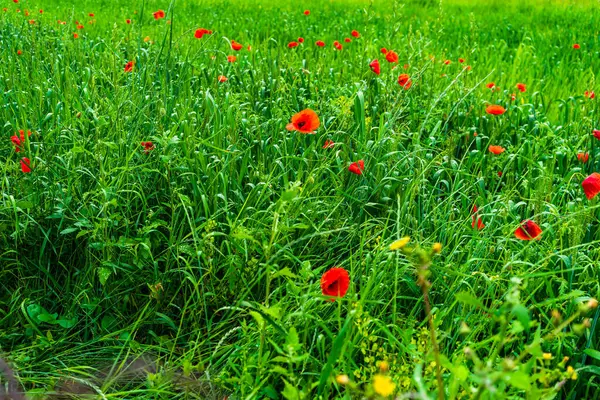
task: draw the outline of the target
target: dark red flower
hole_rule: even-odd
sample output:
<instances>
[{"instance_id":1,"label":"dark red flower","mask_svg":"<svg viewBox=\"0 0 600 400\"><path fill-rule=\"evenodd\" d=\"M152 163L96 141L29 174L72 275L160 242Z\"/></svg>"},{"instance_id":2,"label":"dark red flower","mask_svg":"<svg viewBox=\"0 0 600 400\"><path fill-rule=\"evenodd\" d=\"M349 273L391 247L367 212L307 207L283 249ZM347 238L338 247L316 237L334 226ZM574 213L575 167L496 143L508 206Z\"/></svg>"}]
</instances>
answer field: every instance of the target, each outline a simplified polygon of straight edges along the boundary
<instances>
[{"instance_id":1,"label":"dark red flower","mask_svg":"<svg viewBox=\"0 0 600 400\"><path fill-rule=\"evenodd\" d=\"M488 82L490 83L486 84L486 87L490 89L493 89L495 87L495 83L493 82Z\"/></svg>"},{"instance_id":2,"label":"dark red flower","mask_svg":"<svg viewBox=\"0 0 600 400\"><path fill-rule=\"evenodd\" d=\"M79 36L77 33L73 33L73 37L76 39L80 37Z\"/></svg>"},{"instance_id":3,"label":"dark red flower","mask_svg":"<svg viewBox=\"0 0 600 400\"><path fill-rule=\"evenodd\" d=\"M294 48L298 46L299 44L299 43L295 41L291 41L293 42L288 43L288 48Z\"/></svg>"},{"instance_id":4,"label":"dark red flower","mask_svg":"<svg viewBox=\"0 0 600 400\"><path fill-rule=\"evenodd\" d=\"M386 54L386 60L391 63L397 63L399 58L397 53L392 50L389 50Z\"/></svg>"},{"instance_id":5,"label":"dark red flower","mask_svg":"<svg viewBox=\"0 0 600 400\"><path fill-rule=\"evenodd\" d=\"M593 135L595 138L600 140L600 130L596 129L593 130Z\"/></svg>"},{"instance_id":6,"label":"dark red flower","mask_svg":"<svg viewBox=\"0 0 600 400\"><path fill-rule=\"evenodd\" d=\"M152 141L143 141L142 143L141 141L141 145L144 149L144 153L146 154L149 154L149 152L155 149L155 146Z\"/></svg>"},{"instance_id":7,"label":"dark red flower","mask_svg":"<svg viewBox=\"0 0 600 400\"><path fill-rule=\"evenodd\" d=\"M223 83L227 81L228 79L227 77L223 75L219 75L218 78L218 82Z\"/></svg>"},{"instance_id":8,"label":"dark red flower","mask_svg":"<svg viewBox=\"0 0 600 400\"><path fill-rule=\"evenodd\" d=\"M361 175L363 174L364 166L364 160L359 160L359 161L351 163L348 168L349 171L357 175Z\"/></svg>"},{"instance_id":9,"label":"dark red flower","mask_svg":"<svg viewBox=\"0 0 600 400\"><path fill-rule=\"evenodd\" d=\"M589 154L587 152L585 153L579 153L577 154L577 158L580 162L584 163L588 163L587 162L589 158Z\"/></svg>"},{"instance_id":10,"label":"dark red flower","mask_svg":"<svg viewBox=\"0 0 600 400\"><path fill-rule=\"evenodd\" d=\"M155 19L156 20L160 19L165 18L165 12L163 10L159 10L153 13L154 20Z\"/></svg>"},{"instance_id":11,"label":"dark red flower","mask_svg":"<svg viewBox=\"0 0 600 400\"><path fill-rule=\"evenodd\" d=\"M411 87L412 83L412 80L411 80L409 75L404 73L405 74L401 74L398 79L398 84L406 90L407 90Z\"/></svg>"},{"instance_id":12,"label":"dark red flower","mask_svg":"<svg viewBox=\"0 0 600 400\"><path fill-rule=\"evenodd\" d=\"M332 148L336 145L335 144L332 140L328 139L327 139L322 147L323 149L327 149Z\"/></svg>"},{"instance_id":13,"label":"dark red flower","mask_svg":"<svg viewBox=\"0 0 600 400\"><path fill-rule=\"evenodd\" d=\"M580 45L576 43L574 45L573 43L573 48L577 50L580 49Z\"/></svg>"},{"instance_id":14,"label":"dark red flower","mask_svg":"<svg viewBox=\"0 0 600 400\"><path fill-rule=\"evenodd\" d=\"M450 60L446 60L443 62L446 66L447 65L451 64L451 61Z\"/></svg>"},{"instance_id":15,"label":"dark red flower","mask_svg":"<svg viewBox=\"0 0 600 400\"><path fill-rule=\"evenodd\" d=\"M522 224L516 229L514 233L516 238L522 240L526 240L539 239L542 232L541 228L533 221L529 220L526 220L520 223Z\"/></svg>"},{"instance_id":16,"label":"dark red flower","mask_svg":"<svg viewBox=\"0 0 600 400\"><path fill-rule=\"evenodd\" d=\"M75 27L79 30L80 30L84 28L84 25L80 24L79 24Z\"/></svg>"},{"instance_id":17,"label":"dark red flower","mask_svg":"<svg viewBox=\"0 0 600 400\"><path fill-rule=\"evenodd\" d=\"M286 125L286 129L290 131L298 131L302 133L309 134L313 134L316 129L320 126L320 122L317 113L310 109L306 109L292 116L291 123Z\"/></svg>"},{"instance_id":18,"label":"dark red flower","mask_svg":"<svg viewBox=\"0 0 600 400\"><path fill-rule=\"evenodd\" d=\"M360 36L359 32L355 30L352 30L351 32L351 36L356 37L354 38L359 38Z\"/></svg>"},{"instance_id":19,"label":"dark red flower","mask_svg":"<svg viewBox=\"0 0 600 400\"><path fill-rule=\"evenodd\" d=\"M132 72L135 62L133 61L129 61L125 64L124 71L125 72Z\"/></svg>"},{"instance_id":20,"label":"dark red flower","mask_svg":"<svg viewBox=\"0 0 600 400\"><path fill-rule=\"evenodd\" d=\"M89 13L88 15L89 17L93 17L96 15L93 13Z\"/></svg>"},{"instance_id":21,"label":"dark red flower","mask_svg":"<svg viewBox=\"0 0 600 400\"><path fill-rule=\"evenodd\" d=\"M304 42L304 38L303 37L299 37L297 41L300 43L303 43Z\"/></svg>"},{"instance_id":22,"label":"dark red flower","mask_svg":"<svg viewBox=\"0 0 600 400\"><path fill-rule=\"evenodd\" d=\"M351 39L346 37L344 40L344 42L349 43L351 43Z\"/></svg>"},{"instance_id":23,"label":"dark red flower","mask_svg":"<svg viewBox=\"0 0 600 400\"><path fill-rule=\"evenodd\" d=\"M130 19L126 19L126 24L131 24L131 20Z\"/></svg>"},{"instance_id":24,"label":"dark red flower","mask_svg":"<svg viewBox=\"0 0 600 400\"><path fill-rule=\"evenodd\" d=\"M517 85L516 86L519 91L523 93L526 92L526 85L522 83L517 83Z\"/></svg>"},{"instance_id":25,"label":"dark red flower","mask_svg":"<svg viewBox=\"0 0 600 400\"><path fill-rule=\"evenodd\" d=\"M310 15L310 10L305 10L304 13L304 15Z\"/></svg>"},{"instance_id":26,"label":"dark red flower","mask_svg":"<svg viewBox=\"0 0 600 400\"><path fill-rule=\"evenodd\" d=\"M324 47L325 45L325 43L323 41L319 40L315 42L316 46L320 47Z\"/></svg>"},{"instance_id":27,"label":"dark red flower","mask_svg":"<svg viewBox=\"0 0 600 400\"><path fill-rule=\"evenodd\" d=\"M17 50L17 55L22 55L22 50Z\"/></svg>"},{"instance_id":28,"label":"dark red flower","mask_svg":"<svg viewBox=\"0 0 600 400\"><path fill-rule=\"evenodd\" d=\"M237 60L236 56L232 55L228 55L227 57L227 61L231 63L235 62Z\"/></svg>"},{"instance_id":29,"label":"dark red flower","mask_svg":"<svg viewBox=\"0 0 600 400\"><path fill-rule=\"evenodd\" d=\"M458 62L462 64L462 62L463 64L465 60L463 58L459 58L458 61Z\"/></svg>"},{"instance_id":30,"label":"dark red flower","mask_svg":"<svg viewBox=\"0 0 600 400\"><path fill-rule=\"evenodd\" d=\"M334 267L324 273L321 279L321 289L324 296L339 297L339 298L344 297L348 290L350 281L348 273L344 268ZM330 299L330 301L334 301L334 299Z\"/></svg>"},{"instance_id":31,"label":"dark red flower","mask_svg":"<svg viewBox=\"0 0 600 400\"><path fill-rule=\"evenodd\" d=\"M22 172L25 173L29 173L31 172L31 168L30 159L26 157L23 157L20 162Z\"/></svg>"},{"instance_id":32,"label":"dark red flower","mask_svg":"<svg viewBox=\"0 0 600 400\"><path fill-rule=\"evenodd\" d=\"M380 65L377 59L374 59L369 65L370 69L377 75L380 75Z\"/></svg>"},{"instance_id":33,"label":"dark red flower","mask_svg":"<svg viewBox=\"0 0 600 400\"><path fill-rule=\"evenodd\" d=\"M387 54L388 50L385 48L381 48L381 50L380 50L382 54Z\"/></svg>"},{"instance_id":34,"label":"dark red flower","mask_svg":"<svg viewBox=\"0 0 600 400\"><path fill-rule=\"evenodd\" d=\"M11 141L15 147L15 152L18 152L17 153L21 151L26 139L24 130L19 130L19 136L15 135L11 136ZM31 137L31 131L27 130L27 137Z\"/></svg>"},{"instance_id":35,"label":"dark red flower","mask_svg":"<svg viewBox=\"0 0 600 400\"><path fill-rule=\"evenodd\" d=\"M592 173L582 182L582 186L585 194L588 200L590 200L600 193L600 173Z\"/></svg>"},{"instance_id":36,"label":"dark red flower","mask_svg":"<svg viewBox=\"0 0 600 400\"><path fill-rule=\"evenodd\" d=\"M342 50L342 46L340 42L338 41L334 41L334 44L333 44L336 49L341 51Z\"/></svg>"},{"instance_id":37,"label":"dark red flower","mask_svg":"<svg viewBox=\"0 0 600 400\"><path fill-rule=\"evenodd\" d=\"M595 97L595 93L592 91L585 91L584 94L584 96L590 99L594 99Z\"/></svg>"}]
</instances>

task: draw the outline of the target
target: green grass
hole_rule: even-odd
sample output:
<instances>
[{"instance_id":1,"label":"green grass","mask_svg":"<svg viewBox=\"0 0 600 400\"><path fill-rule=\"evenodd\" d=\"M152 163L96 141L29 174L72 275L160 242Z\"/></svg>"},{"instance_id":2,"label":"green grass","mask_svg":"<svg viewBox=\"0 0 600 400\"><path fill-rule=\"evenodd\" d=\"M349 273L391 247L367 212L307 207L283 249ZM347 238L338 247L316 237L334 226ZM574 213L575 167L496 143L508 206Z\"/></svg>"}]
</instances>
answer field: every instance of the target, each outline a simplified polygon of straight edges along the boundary
<instances>
[{"instance_id":1,"label":"green grass","mask_svg":"<svg viewBox=\"0 0 600 400\"><path fill-rule=\"evenodd\" d=\"M595 74L600 69L597 2L519 1L295 2L243 1L79 1L67 6L60 0L5 2L0 17L0 172L0 356L11 362L28 397L41 399L55 392L69 392L69 381L84 383L103 399L255 399L376 398L371 383L381 360L388 360L397 396L419 393L420 398L477 399L597 399L600 392L600 309L588 310L584 304L600 295L599 199L586 200L580 183L600 168L600 142L591 135L600 125L597 100L585 98L584 91L599 91ZM334 265L348 270L351 288L342 299L330 303L321 293L320 276ZM315 109L322 123L314 136L285 130L292 115L305 108ZM523 219L534 219L544 231L541 240L520 241L513 234ZM390 243L410 235L414 253L389 252ZM33 131L19 154L9 138L20 129ZM428 294L439 353L434 350L423 293ZM362 177L348 173L348 164L363 158L366 165ZM136 357L151 372L134 375L126 365ZM496 117L484 113L488 104L503 104L508 112ZM395 69L379 51L384 46L400 55ZM414 84L406 92L396 83L400 73L409 73ZM480 232L471 228L474 203L485 226ZM381 76L374 75L367 66L374 57L381 61ZM21 173L20 159L31 159L32 173ZM490 143L507 148L501 156L488 153ZM193 35L197 27L215 31L199 40ZM302 35L306 42L292 50L286 44ZM156 148L145 155L141 141L152 141ZM352 382L344 387L334 379L346 373ZM164 9L168 17L155 22L152 12ZM238 53L228 47L232 39L245 45ZM589 162L580 164L575 155L589 151ZM442 389L436 379L436 358L441 364ZM438 241L443 252L433 256L429 250ZM136 63L132 73L123 72L126 61ZM337 143L333 149L321 148L328 138ZM514 88L519 81L528 85L525 94ZM362 36L345 43L353 28ZM342 41L343 51L333 50L333 40ZM237 62L228 64L226 56L236 53ZM578 371L575 380L566 365ZM493 81L500 90L486 88Z\"/></svg>"}]
</instances>

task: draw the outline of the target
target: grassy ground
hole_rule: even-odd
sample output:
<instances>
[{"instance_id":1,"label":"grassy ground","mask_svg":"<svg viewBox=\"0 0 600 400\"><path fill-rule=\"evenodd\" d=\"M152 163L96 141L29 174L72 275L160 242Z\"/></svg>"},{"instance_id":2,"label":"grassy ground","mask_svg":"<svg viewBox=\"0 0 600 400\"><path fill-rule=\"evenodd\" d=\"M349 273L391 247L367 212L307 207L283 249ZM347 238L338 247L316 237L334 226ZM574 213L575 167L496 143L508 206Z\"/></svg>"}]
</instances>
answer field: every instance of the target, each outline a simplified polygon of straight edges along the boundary
<instances>
[{"instance_id":1,"label":"grassy ground","mask_svg":"<svg viewBox=\"0 0 600 400\"><path fill-rule=\"evenodd\" d=\"M600 391L599 313L592 300L599 295L599 200L585 198L581 181L600 168L600 143L591 132L599 127L597 98L589 99L600 66L596 2L519 1L295 2L145 1L18 1L4 1L0 20L0 122L0 355L12 364L28 397L40 399L57 392L92 392L105 399L264 398L277 399L382 398L388 388L399 398L498 399L595 399ZM335 265L349 271L349 293L332 303L321 293L320 276ZM316 110L322 124L313 136L285 130L293 114L306 108ZM542 228L541 240L522 241L513 232L528 218ZM495 117L484 112L489 103L504 105L506 113ZM33 133L17 148L10 138L21 129ZM361 176L348 172L349 163L363 159L365 166ZM408 247L390 252L390 243L410 235ZM400 73L408 73L413 85L406 91L397 82ZM382 47L398 52L398 63L386 62ZM368 64L378 57L382 75L374 75ZM485 227L473 229L474 205ZM21 157L30 158L31 173L21 172ZM194 30L207 28L214 32L196 40ZM490 144L507 149L497 156L487 150ZM286 45L300 36L306 41L294 49ZM165 19L153 20L152 12L164 9ZM244 45L237 53L229 47L232 39ZM140 142L151 141L155 148L146 153ZM579 152L589 152L587 164L577 160ZM135 61L132 72L124 72L126 62ZM337 143L323 150L326 139ZM439 241L442 253L431 251ZM331 45L339 39L341 52Z\"/></svg>"}]
</instances>

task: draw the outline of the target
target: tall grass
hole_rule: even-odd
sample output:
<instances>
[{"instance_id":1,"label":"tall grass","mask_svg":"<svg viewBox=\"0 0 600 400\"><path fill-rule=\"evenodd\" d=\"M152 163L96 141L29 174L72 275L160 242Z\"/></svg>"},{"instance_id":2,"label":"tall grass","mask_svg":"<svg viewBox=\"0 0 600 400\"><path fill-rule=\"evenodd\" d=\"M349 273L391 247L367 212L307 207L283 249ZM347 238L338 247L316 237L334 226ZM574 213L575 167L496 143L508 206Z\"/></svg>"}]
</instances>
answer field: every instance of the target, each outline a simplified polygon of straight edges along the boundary
<instances>
[{"instance_id":1,"label":"tall grass","mask_svg":"<svg viewBox=\"0 0 600 400\"><path fill-rule=\"evenodd\" d=\"M580 182L592 172L600 172L598 143L591 133L599 125L597 103L583 94L597 89L599 19L592 2L304 2L174 2L34 1L21 1L0 14L0 80L2 133L0 143L0 352L11 362L28 396L41 399L72 381L84 383L103 398L320 398L373 397L372 376L384 372L394 380L397 395L410 393L421 398L595 398L600 370L598 312L585 305L599 294L599 201L585 199ZM388 251L390 242L409 235L413 246L427 250L437 241L444 246L428 268L430 315L440 353L433 350L417 263L408 255ZM333 303L322 296L318 280L333 265L348 269L351 279L349 294ZM314 136L284 129L293 114L307 107L317 111L322 123ZM141 379L115 379L131 358L145 356L158 364ZM524 219L533 219L543 228L542 240L520 241L512 234ZM33 132L18 154L9 138L21 129ZM508 113L494 117L483 111L489 103L505 105ZM347 166L362 158L366 164L363 176L349 174ZM383 46L399 53L398 66L389 64L380 51ZM406 71L414 85L404 91L396 81ZM24 175L19 165L23 156L30 158L33 172ZM473 204L486 228L472 229ZM378 57L382 75L373 75L367 64ZM507 152L496 156L487 151L489 144L502 145ZM195 28L213 29L214 33L195 40ZM294 50L286 45L300 36L306 41ZM154 21L152 11L166 10L166 19ZM352 384L335 383L335 376L347 374ZM145 154L141 141L152 141L156 148ZM230 49L231 39L245 45L238 53ZM589 162L582 164L575 155L589 151ZM442 385L438 384L436 356L441 362ZM123 72L127 61L136 61L132 73ZM337 143L333 149L321 148L327 138ZM528 85L525 94L514 88L519 81ZM342 41L343 51L334 51L333 40ZM379 361L389 361L389 372L380 369ZM357 40L349 35L353 28L362 34Z\"/></svg>"}]
</instances>

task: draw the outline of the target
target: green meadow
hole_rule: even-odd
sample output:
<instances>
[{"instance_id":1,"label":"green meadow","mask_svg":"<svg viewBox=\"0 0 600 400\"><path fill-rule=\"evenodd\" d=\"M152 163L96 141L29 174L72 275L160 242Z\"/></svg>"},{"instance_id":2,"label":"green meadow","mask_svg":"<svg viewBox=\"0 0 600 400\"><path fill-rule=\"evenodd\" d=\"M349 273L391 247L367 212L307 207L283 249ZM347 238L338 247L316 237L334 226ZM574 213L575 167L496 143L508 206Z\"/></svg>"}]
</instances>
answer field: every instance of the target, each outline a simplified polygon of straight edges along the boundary
<instances>
[{"instance_id":1,"label":"green meadow","mask_svg":"<svg viewBox=\"0 0 600 400\"><path fill-rule=\"evenodd\" d=\"M600 391L600 219L600 123L599 119L600 19L597 1L438 0L373 1L165 0L1 0L0 27L0 399L299 399L600 399ZM314 110L314 117L295 116L305 110Z\"/></svg>"}]
</instances>

